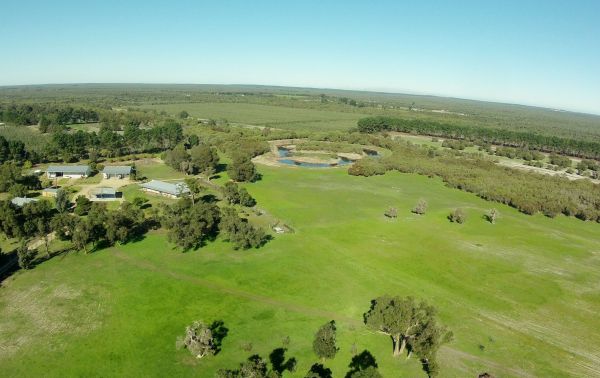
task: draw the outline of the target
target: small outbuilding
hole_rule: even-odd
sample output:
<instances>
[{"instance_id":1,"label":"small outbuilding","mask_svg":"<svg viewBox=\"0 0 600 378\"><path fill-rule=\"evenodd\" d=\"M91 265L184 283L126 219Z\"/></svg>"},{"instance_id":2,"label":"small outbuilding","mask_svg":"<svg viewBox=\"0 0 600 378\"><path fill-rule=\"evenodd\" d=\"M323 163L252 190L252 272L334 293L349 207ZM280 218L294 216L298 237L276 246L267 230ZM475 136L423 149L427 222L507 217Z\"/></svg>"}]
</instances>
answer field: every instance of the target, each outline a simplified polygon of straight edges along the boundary
<instances>
[{"instance_id":1,"label":"small outbuilding","mask_svg":"<svg viewBox=\"0 0 600 378\"><path fill-rule=\"evenodd\" d=\"M160 195L171 198L178 198L185 194L190 192L189 189L185 183L177 182L179 183L170 183L157 180L152 180L148 182L140 185L143 191Z\"/></svg>"},{"instance_id":2,"label":"small outbuilding","mask_svg":"<svg viewBox=\"0 0 600 378\"><path fill-rule=\"evenodd\" d=\"M16 206L21 207L25 206L26 204L38 201L38 200L34 198L18 197L13 197L15 198L11 199L11 203Z\"/></svg>"},{"instance_id":3,"label":"small outbuilding","mask_svg":"<svg viewBox=\"0 0 600 378\"><path fill-rule=\"evenodd\" d=\"M46 188L42 190L42 196L45 197L52 197L50 198L56 197L58 192L59 188L53 187L49 187L51 188Z\"/></svg>"},{"instance_id":4,"label":"small outbuilding","mask_svg":"<svg viewBox=\"0 0 600 378\"><path fill-rule=\"evenodd\" d=\"M127 178L131 175L132 170L132 166L105 166L102 172L103 178L116 178L120 179Z\"/></svg>"},{"instance_id":5,"label":"small outbuilding","mask_svg":"<svg viewBox=\"0 0 600 378\"><path fill-rule=\"evenodd\" d=\"M100 201L110 201L115 200L118 198L116 189L107 187L100 187L93 189L90 193L90 200L95 201L93 200Z\"/></svg>"},{"instance_id":6,"label":"small outbuilding","mask_svg":"<svg viewBox=\"0 0 600 378\"><path fill-rule=\"evenodd\" d=\"M91 173L91 168L87 165L50 165L47 170L47 178L58 178L62 177L69 178L79 178L88 177Z\"/></svg>"}]
</instances>

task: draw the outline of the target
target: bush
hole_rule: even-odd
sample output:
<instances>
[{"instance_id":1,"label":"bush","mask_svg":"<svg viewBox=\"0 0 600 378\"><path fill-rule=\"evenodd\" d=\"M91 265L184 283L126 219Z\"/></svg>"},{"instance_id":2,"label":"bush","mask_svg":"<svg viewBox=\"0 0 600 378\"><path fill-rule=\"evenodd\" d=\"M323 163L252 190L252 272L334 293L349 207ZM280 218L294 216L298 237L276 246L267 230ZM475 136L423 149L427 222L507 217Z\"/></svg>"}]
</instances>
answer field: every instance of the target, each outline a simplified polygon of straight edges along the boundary
<instances>
[{"instance_id":1,"label":"bush","mask_svg":"<svg viewBox=\"0 0 600 378\"><path fill-rule=\"evenodd\" d=\"M453 211L452 211L448 217L448 219L452 222L463 224L466 220L466 215L462 209L458 208Z\"/></svg>"},{"instance_id":2,"label":"bush","mask_svg":"<svg viewBox=\"0 0 600 378\"><path fill-rule=\"evenodd\" d=\"M385 216L389 218L397 218L398 211L397 210L395 207L389 207L384 213Z\"/></svg>"},{"instance_id":3,"label":"bush","mask_svg":"<svg viewBox=\"0 0 600 378\"><path fill-rule=\"evenodd\" d=\"M421 215L425 214L425 213L427 209L427 203L424 199L420 199L416 205L412 210L413 213Z\"/></svg>"}]
</instances>

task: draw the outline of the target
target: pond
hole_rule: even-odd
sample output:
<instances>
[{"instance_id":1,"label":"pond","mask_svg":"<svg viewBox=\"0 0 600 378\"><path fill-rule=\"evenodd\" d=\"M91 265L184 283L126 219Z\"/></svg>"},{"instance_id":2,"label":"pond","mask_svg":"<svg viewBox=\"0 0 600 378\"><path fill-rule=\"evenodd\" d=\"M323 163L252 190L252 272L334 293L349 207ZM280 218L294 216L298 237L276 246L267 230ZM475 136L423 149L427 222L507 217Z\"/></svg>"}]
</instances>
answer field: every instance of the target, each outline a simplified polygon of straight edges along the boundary
<instances>
[{"instance_id":1,"label":"pond","mask_svg":"<svg viewBox=\"0 0 600 378\"><path fill-rule=\"evenodd\" d=\"M355 161L342 157L340 157L338 161L334 163L320 163L302 162L291 159L279 159L278 162L284 164L302 167L313 168L326 168L340 166L348 165L353 163ZM280 158L286 158L291 157L291 152L289 149L280 146L278 149L278 154Z\"/></svg>"}]
</instances>

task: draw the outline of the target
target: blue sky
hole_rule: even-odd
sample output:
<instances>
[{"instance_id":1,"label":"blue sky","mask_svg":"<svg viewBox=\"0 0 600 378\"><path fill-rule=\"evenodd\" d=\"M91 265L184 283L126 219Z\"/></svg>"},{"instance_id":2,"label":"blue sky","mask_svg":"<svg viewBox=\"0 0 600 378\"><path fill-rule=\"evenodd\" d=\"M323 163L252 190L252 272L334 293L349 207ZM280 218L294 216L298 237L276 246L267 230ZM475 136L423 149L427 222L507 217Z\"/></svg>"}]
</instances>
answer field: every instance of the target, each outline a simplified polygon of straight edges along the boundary
<instances>
[{"instance_id":1,"label":"blue sky","mask_svg":"<svg viewBox=\"0 0 600 378\"><path fill-rule=\"evenodd\" d=\"M326 1L125 1L24 1L3 0L0 4L0 85L55 83L115 82L173 83L233 83L322 87L430 94L544 106L600 114L600 1Z\"/></svg>"}]
</instances>

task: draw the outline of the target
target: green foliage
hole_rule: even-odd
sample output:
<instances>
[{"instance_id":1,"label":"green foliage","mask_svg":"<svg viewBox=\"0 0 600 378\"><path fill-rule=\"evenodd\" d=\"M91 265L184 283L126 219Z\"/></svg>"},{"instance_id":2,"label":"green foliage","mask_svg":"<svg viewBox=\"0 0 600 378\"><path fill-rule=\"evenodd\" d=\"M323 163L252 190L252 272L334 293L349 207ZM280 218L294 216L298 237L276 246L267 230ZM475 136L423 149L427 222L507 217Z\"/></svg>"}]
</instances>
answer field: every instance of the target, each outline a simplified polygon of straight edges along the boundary
<instances>
[{"instance_id":1,"label":"green foliage","mask_svg":"<svg viewBox=\"0 0 600 378\"><path fill-rule=\"evenodd\" d=\"M462 224L467 221L466 220L466 213L460 208L456 208L458 209L454 209L449 215L448 218L451 222Z\"/></svg>"},{"instance_id":2,"label":"green foliage","mask_svg":"<svg viewBox=\"0 0 600 378\"><path fill-rule=\"evenodd\" d=\"M71 205L68 195L67 191L63 189L59 189L57 192L55 200L55 206L59 213L63 213L67 212Z\"/></svg>"},{"instance_id":3,"label":"green foliage","mask_svg":"<svg viewBox=\"0 0 600 378\"><path fill-rule=\"evenodd\" d=\"M426 213L428 204L427 205L427 201L423 199L420 199L412 210L412 212L419 215L423 215Z\"/></svg>"},{"instance_id":4,"label":"green foliage","mask_svg":"<svg viewBox=\"0 0 600 378\"><path fill-rule=\"evenodd\" d=\"M74 214L81 216L86 215L89 211L91 209L92 203L88 198L82 195L79 195L75 200L75 204L76 206L74 210Z\"/></svg>"},{"instance_id":5,"label":"green foliage","mask_svg":"<svg viewBox=\"0 0 600 378\"><path fill-rule=\"evenodd\" d=\"M324 365L316 363L312 365L310 369L307 373L304 378L333 378L333 375L331 369L327 368Z\"/></svg>"},{"instance_id":6,"label":"green foliage","mask_svg":"<svg viewBox=\"0 0 600 378\"><path fill-rule=\"evenodd\" d=\"M254 227L245 219L239 217L235 209L231 208L224 208L222 211L222 216L219 228L228 237L229 241L233 243L235 249L243 249L258 248L265 244L267 240L267 236L262 229Z\"/></svg>"},{"instance_id":7,"label":"green foliage","mask_svg":"<svg viewBox=\"0 0 600 378\"><path fill-rule=\"evenodd\" d=\"M498 217L499 217L499 213L497 209L493 208L492 208L484 215L485 219L492 224L495 224Z\"/></svg>"},{"instance_id":8,"label":"green foliage","mask_svg":"<svg viewBox=\"0 0 600 378\"><path fill-rule=\"evenodd\" d=\"M198 359L215 354L217 350L216 345L212 331L209 326L208 326L201 321L196 321L186 328L184 337L177 338L176 345L177 349L185 348Z\"/></svg>"},{"instance_id":9,"label":"green foliage","mask_svg":"<svg viewBox=\"0 0 600 378\"><path fill-rule=\"evenodd\" d=\"M251 182L255 181L260 177L256 170L255 166L252 162L249 157L241 155L236 155L233 159L232 163L228 165L227 170L229 177L235 181L240 182Z\"/></svg>"},{"instance_id":10,"label":"green foliage","mask_svg":"<svg viewBox=\"0 0 600 378\"><path fill-rule=\"evenodd\" d=\"M256 200L249 194L245 188L241 188L234 182L228 182L222 187L223 194L225 198L229 204L240 204L247 207L252 207L256 205Z\"/></svg>"},{"instance_id":11,"label":"green foliage","mask_svg":"<svg viewBox=\"0 0 600 378\"><path fill-rule=\"evenodd\" d=\"M364 176L366 177L376 175L381 175L385 173L387 169L379 160L372 158L364 158L354 163L348 170L348 174L356 176Z\"/></svg>"},{"instance_id":12,"label":"green foliage","mask_svg":"<svg viewBox=\"0 0 600 378\"><path fill-rule=\"evenodd\" d=\"M214 238L217 233L220 216L219 208L215 204L199 201L194 204L188 198L182 198L173 205L164 207L164 218L163 225L169 230L168 234L169 240L186 250L199 248L208 240Z\"/></svg>"},{"instance_id":13,"label":"green foliage","mask_svg":"<svg viewBox=\"0 0 600 378\"><path fill-rule=\"evenodd\" d=\"M600 142L590 141L552 136L520 131L513 131L505 129L486 127L469 126L443 123L435 121L413 120L380 116L360 119L357 124L359 132L372 133L384 131L395 131L458 139L481 140L487 143L511 145L525 145L533 149L591 158L600 158ZM449 147L461 147L453 145ZM450 142L453 144L458 142Z\"/></svg>"},{"instance_id":14,"label":"green foliage","mask_svg":"<svg viewBox=\"0 0 600 378\"><path fill-rule=\"evenodd\" d=\"M554 165L556 165L561 168L567 168L572 166L572 162L571 159L565 156L554 154L550 154L549 159L550 163Z\"/></svg>"},{"instance_id":15,"label":"green foliage","mask_svg":"<svg viewBox=\"0 0 600 378\"><path fill-rule=\"evenodd\" d=\"M337 353L338 349L336 345L336 332L335 321L331 320L333 321L328 322L321 326L315 335L313 342L313 350L318 357L323 360L328 359L333 359Z\"/></svg>"},{"instance_id":16,"label":"green foliage","mask_svg":"<svg viewBox=\"0 0 600 378\"><path fill-rule=\"evenodd\" d=\"M389 207L384 213L385 216L389 218L397 218L398 213L397 208L393 207Z\"/></svg>"},{"instance_id":17,"label":"green foliage","mask_svg":"<svg viewBox=\"0 0 600 378\"><path fill-rule=\"evenodd\" d=\"M442 344L451 340L452 334L444 328L437 325L435 308L422 300L419 304L411 297L402 298L398 297L382 296L372 301L370 310L364 314L364 319L368 328L389 335L394 343L394 357L402 354L408 344L411 351L421 358L433 360L437 351Z\"/></svg>"},{"instance_id":18,"label":"green foliage","mask_svg":"<svg viewBox=\"0 0 600 378\"><path fill-rule=\"evenodd\" d=\"M204 144L200 144L192 147L190 151L190 156L191 162L194 166L194 170L198 172L205 172L210 169L217 170L219 163L219 156L215 148L209 145Z\"/></svg>"},{"instance_id":19,"label":"green foliage","mask_svg":"<svg viewBox=\"0 0 600 378\"><path fill-rule=\"evenodd\" d=\"M18 266L22 269L27 270L31 268L36 255L36 250L31 250L27 247L26 243L22 243L17 249Z\"/></svg>"}]
</instances>

